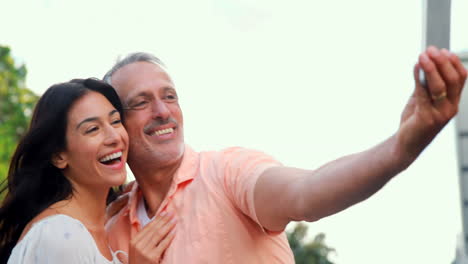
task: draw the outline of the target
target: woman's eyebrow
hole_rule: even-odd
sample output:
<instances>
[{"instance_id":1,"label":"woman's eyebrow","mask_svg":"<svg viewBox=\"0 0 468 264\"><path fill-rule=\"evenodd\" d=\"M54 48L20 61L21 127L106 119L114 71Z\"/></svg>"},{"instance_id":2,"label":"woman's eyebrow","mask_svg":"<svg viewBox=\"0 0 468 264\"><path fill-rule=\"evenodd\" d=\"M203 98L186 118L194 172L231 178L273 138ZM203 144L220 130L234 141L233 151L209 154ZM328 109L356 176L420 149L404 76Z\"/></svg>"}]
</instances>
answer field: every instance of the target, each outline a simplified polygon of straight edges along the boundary
<instances>
[{"instance_id":1,"label":"woman's eyebrow","mask_svg":"<svg viewBox=\"0 0 468 264\"><path fill-rule=\"evenodd\" d=\"M95 121L99 119L98 117L91 117L87 118L80 122L76 127L77 130L82 124L83 124L87 122L90 122ZM119 112L115 109L111 110L113 111L110 111L108 115L111 116L116 113L117 113Z\"/></svg>"},{"instance_id":2,"label":"woman's eyebrow","mask_svg":"<svg viewBox=\"0 0 468 264\"><path fill-rule=\"evenodd\" d=\"M98 120L98 117L90 117L88 118L87 118L82 121L76 126L76 130L78 130L80 126L87 122L90 122Z\"/></svg>"}]
</instances>

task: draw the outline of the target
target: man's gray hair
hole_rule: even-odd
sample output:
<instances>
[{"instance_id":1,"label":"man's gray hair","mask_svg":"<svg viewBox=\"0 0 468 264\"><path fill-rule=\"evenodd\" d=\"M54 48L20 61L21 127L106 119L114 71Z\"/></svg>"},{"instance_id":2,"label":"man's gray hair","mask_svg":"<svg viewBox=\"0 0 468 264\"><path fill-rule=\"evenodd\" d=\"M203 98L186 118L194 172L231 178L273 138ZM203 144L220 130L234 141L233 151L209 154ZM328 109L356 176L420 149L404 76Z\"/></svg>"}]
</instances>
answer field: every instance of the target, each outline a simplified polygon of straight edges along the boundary
<instances>
[{"instance_id":1,"label":"man's gray hair","mask_svg":"<svg viewBox=\"0 0 468 264\"><path fill-rule=\"evenodd\" d=\"M149 53L143 52L138 52L134 53L131 53L126 56L122 59L119 58L113 67L104 75L103 80L107 83L111 85L111 79L113 74L121 68L127 65L138 62L147 62L155 64L162 67L167 68L164 64L160 59L153 55Z\"/></svg>"}]
</instances>

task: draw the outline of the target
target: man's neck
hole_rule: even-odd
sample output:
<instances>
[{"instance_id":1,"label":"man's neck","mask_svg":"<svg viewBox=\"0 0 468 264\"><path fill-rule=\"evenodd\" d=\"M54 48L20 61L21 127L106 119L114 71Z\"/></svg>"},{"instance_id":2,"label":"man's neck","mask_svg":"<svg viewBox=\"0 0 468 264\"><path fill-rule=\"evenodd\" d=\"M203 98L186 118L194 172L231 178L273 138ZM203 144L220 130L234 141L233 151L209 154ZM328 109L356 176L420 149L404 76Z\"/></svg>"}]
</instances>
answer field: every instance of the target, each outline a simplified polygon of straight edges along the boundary
<instances>
[{"instance_id":1,"label":"man's neck","mask_svg":"<svg viewBox=\"0 0 468 264\"><path fill-rule=\"evenodd\" d=\"M142 192L144 199L148 215L151 219L158 210L160 206L167 194L171 186L174 177L177 171L181 164L182 160L182 159L173 164L169 166L161 167L155 167L143 169L138 165L139 169L134 170L130 164L130 167L134 173L135 177Z\"/></svg>"}]
</instances>

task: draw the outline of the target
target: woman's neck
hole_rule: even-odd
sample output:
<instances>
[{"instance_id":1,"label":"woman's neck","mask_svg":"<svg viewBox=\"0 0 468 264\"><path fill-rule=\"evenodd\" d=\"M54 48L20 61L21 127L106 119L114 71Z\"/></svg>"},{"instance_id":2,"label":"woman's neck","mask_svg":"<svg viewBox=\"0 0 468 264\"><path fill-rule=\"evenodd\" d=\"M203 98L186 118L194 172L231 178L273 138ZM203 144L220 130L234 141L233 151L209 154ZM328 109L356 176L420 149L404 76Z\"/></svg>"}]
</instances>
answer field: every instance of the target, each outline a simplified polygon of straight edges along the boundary
<instances>
[{"instance_id":1,"label":"woman's neck","mask_svg":"<svg viewBox=\"0 0 468 264\"><path fill-rule=\"evenodd\" d=\"M80 221L91 231L97 231L103 229L105 224L105 212L108 190L100 188L99 190L92 188L81 188L78 186L74 186L74 190L71 199L60 201L50 207L51 209L55 210L59 213L68 215Z\"/></svg>"},{"instance_id":2,"label":"woman's neck","mask_svg":"<svg viewBox=\"0 0 468 264\"><path fill-rule=\"evenodd\" d=\"M32 226L35 223L49 216L60 214L64 214L76 219L83 223L90 232L103 233L104 235L105 215L105 209L108 190L94 190L94 191L81 188L74 186L74 191L70 198L68 199L56 202L40 213L27 224L22 233L19 240L23 238Z\"/></svg>"},{"instance_id":3,"label":"woman's neck","mask_svg":"<svg viewBox=\"0 0 468 264\"><path fill-rule=\"evenodd\" d=\"M85 189L78 186L74 186L73 196L68 200L64 200L52 205L49 209L55 211L60 214L64 214L74 218L84 224L94 239L97 247L102 255L109 260L112 260L112 255L109 249L107 237L105 230L105 217L106 201L109 189L105 188L90 188L88 185Z\"/></svg>"}]
</instances>

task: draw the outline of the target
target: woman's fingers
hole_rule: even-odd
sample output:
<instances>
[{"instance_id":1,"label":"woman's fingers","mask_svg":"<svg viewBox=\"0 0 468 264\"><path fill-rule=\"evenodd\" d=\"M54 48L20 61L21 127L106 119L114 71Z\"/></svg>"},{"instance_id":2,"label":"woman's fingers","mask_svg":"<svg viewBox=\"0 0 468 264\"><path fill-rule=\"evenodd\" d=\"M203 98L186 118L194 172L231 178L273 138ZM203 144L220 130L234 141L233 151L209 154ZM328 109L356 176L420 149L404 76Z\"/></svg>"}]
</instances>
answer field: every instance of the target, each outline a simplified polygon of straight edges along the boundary
<instances>
[{"instance_id":1,"label":"woman's fingers","mask_svg":"<svg viewBox=\"0 0 468 264\"><path fill-rule=\"evenodd\" d=\"M133 243L138 246L142 248L151 248L155 247L160 240L164 238L164 236L175 226L175 221L173 221L173 216L171 213L163 212L161 214L149 223L135 235L132 239ZM167 224L171 222L170 226Z\"/></svg>"},{"instance_id":2,"label":"woman's fingers","mask_svg":"<svg viewBox=\"0 0 468 264\"><path fill-rule=\"evenodd\" d=\"M154 231L150 237L150 241L149 245L152 246L157 246L168 234L170 232L175 229L174 228L176 223L176 219L173 217L169 216L159 223L157 224L153 230Z\"/></svg>"},{"instance_id":3,"label":"woman's fingers","mask_svg":"<svg viewBox=\"0 0 468 264\"><path fill-rule=\"evenodd\" d=\"M160 241L159 242L157 246L153 249L151 254L153 259L161 259L165 252L168 247L174 238L176 233L174 228L172 228L170 232Z\"/></svg>"},{"instance_id":4,"label":"woman's fingers","mask_svg":"<svg viewBox=\"0 0 468 264\"><path fill-rule=\"evenodd\" d=\"M135 183L135 181L132 181L123 185L123 193L127 193L131 191Z\"/></svg>"},{"instance_id":5,"label":"woman's fingers","mask_svg":"<svg viewBox=\"0 0 468 264\"><path fill-rule=\"evenodd\" d=\"M106 218L107 220L111 218L119 212L128 202L129 198L129 194L127 193L120 195L119 197L107 206L106 211Z\"/></svg>"},{"instance_id":6,"label":"woman's fingers","mask_svg":"<svg viewBox=\"0 0 468 264\"><path fill-rule=\"evenodd\" d=\"M159 261L175 235L175 228L176 221L173 214L164 212L149 223L133 237L130 243L130 255L131 263L159 263Z\"/></svg>"}]
</instances>

